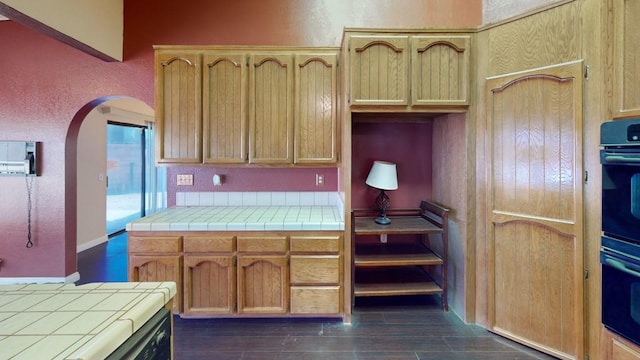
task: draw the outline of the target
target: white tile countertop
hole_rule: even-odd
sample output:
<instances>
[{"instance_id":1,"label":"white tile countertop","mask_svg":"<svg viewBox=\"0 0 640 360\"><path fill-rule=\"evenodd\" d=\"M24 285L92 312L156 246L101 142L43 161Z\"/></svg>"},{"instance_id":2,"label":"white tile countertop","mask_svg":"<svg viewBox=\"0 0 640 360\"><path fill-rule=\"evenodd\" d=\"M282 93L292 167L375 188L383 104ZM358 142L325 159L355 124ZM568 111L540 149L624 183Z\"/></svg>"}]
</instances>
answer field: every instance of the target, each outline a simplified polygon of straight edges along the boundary
<instances>
[{"instance_id":1,"label":"white tile countertop","mask_svg":"<svg viewBox=\"0 0 640 360\"><path fill-rule=\"evenodd\" d=\"M126 231L285 231L308 230L344 230L344 222L343 215L337 206L327 206L177 206L160 211L130 223L126 227Z\"/></svg>"},{"instance_id":2,"label":"white tile countertop","mask_svg":"<svg viewBox=\"0 0 640 360\"><path fill-rule=\"evenodd\" d=\"M176 295L176 284L172 282L121 282L119 283L94 283L77 286L73 284L38 284L4 285L0 286L0 359L103 359L114 351L160 309Z\"/></svg>"}]
</instances>

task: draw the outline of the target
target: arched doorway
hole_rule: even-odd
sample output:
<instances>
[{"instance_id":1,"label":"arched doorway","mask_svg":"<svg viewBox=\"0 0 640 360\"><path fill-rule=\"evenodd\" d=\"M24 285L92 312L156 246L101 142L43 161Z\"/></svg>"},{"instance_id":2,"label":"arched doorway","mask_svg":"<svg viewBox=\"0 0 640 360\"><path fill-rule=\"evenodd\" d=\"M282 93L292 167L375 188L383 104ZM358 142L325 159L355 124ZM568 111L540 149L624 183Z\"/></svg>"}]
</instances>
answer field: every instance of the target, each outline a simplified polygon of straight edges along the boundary
<instances>
[{"instance_id":1,"label":"arched doorway","mask_svg":"<svg viewBox=\"0 0 640 360\"><path fill-rule=\"evenodd\" d=\"M153 152L153 109L140 100L128 97L106 97L97 99L86 105L76 114L70 126L67 138L67 158L74 166L67 166L66 177L76 181L67 181L67 190L75 194L75 199L66 199L74 204L71 215L75 221L66 225L75 228L75 246L78 252L96 248L101 244L108 242L110 230L107 225L112 218L123 214L109 215L108 197L109 173L110 167L116 169L120 166L114 161L109 161L108 156L109 151L108 139L109 127L132 129L144 134L143 144L138 144L137 151L130 151L132 147L118 151L134 158L144 168L142 174L127 179L145 180L144 189L138 191L138 204L142 203L143 211L137 213L138 217L166 206L166 176L158 175ZM121 185L116 193L122 196L124 186ZM120 141L119 147L127 146L127 141ZM126 264L126 248L123 259L118 262ZM74 189L68 189L71 184L75 184ZM125 163L124 167L134 167Z\"/></svg>"}]
</instances>

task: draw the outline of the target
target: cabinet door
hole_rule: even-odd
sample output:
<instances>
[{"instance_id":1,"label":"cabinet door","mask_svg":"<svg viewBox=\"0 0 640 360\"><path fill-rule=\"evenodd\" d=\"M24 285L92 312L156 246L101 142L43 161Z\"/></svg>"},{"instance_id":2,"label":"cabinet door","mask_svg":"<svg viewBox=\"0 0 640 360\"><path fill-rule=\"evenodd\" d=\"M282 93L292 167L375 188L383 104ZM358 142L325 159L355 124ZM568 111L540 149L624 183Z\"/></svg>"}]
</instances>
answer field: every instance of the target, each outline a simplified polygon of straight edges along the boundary
<instances>
[{"instance_id":1,"label":"cabinet door","mask_svg":"<svg viewBox=\"0 0 640 360\"><path fill-rule=\"evenodd\" d=\"M640 82L640 55L637 50L637 45L640 40L640 32L638 32L638 23L640 20L640 2L629 0L613 0L614 26L614 43L613 65L614 71L612 113L614 118L623 117L640 116L640 91L638 91L638 85Z\"/></svg>"},{"instance_id":2,"label":"cabinet door","mask_svg":"<svg viewBox=\"0 0 640 360\"><path fill-rule=\"evenodd\" d=\"M236 274L234 260L234 256L221 256L209 255L195 256L185 255L184 260L184 273L185 277L184 296L184 315L204 315L227 314L235 312L236 296Z\"/></svg>"},{"instance_id":3,"label":"cabinet door","mask_svg":"<svg viewBox=\"0 0 640 360\"><path fill-rule=\"evenodd\" d=\"M293 76L292 55L277 55L255 54L250 56L250 83L249 87L250 91L249 101L250 113L250 144L249 163L284 164L292 164L293 160Z\"/></svg>"},{"instance_id":4,"label":"cabinet door","mask_svg":"<svg viewBox=\"0 0 640 360\"><path fill-rule=\"evenodd\" d=\"M267 255L257 256L238 256L238 294L239 300L238 309L238 313L255 313L266 314L273 313L280 314L287 313L289 309L288 302L289 285L287 259L287 255Z\"/></svg>"},{"instance_id":5,"label":"cabinet door","mask_svg":"<svg viewBox=\"0 0 640 360\"><path fill-rule=\"evenodd\" d=\"M156 137L156 155L158 163L201 163L202 159L201 130L202 125L201 92L201 55L197 53L163 53L156 53L155 60L155 67Z\"/></svg>"},{"instance_id":6,"label":"cabinet door","mask_svg":"<svg viewBox=\"0 0 640 360\"><path fill-rule=\"evenodd\" d=\"M295 146L294 163L299 164L335 164L337 160L337 149L340 147L336 144L337 136L337 54L319 54L317 55L296 55L295 78L295 133L294 142Z\"/></svg>"},{"instance_id":7,"label":"cabinet door","mask_svg":"<svg viewBox=\"0 0 640 360\"><path fill-rule=\"evenodd\" d=\"M136 282L154 282L171 281L176 282L177 292L173 300L173 312L177 314L181 313L182 305L182 275L181 256L177 255L129 255L129 281Z\"/></svg>"},{"instance_id":8,"label":"cabinet door","mask_svg":"<svg viewBox=\"0 0 640 360\"><path fill-rule=\"evenodd\" d=\"M487 223L486 232L488 260L487 264L488 316L487 328L501 335L546 351L560 353L579 359L584 358L584 286L584 250L585 246L584 221L585 185L583 178L585 172L583 135L587 128L583 124L583 62L579 60L538 69L488 78L486 88L487 159L486 163L487 183ZM537 301L538 294L551 294L543 301Z\"/></svg>"},{"instance_id":9,"label":"cabinet door","mask_svg":"<svg viewBox=\"0 0 640 360\"><path fill-rule=\"evenodd\" d=\"M601 330L600 345L601 356L602 360L640 360L640 347L612 332L602 326Z\"/></svg>"},{"instance_id":10,"label":"cabinet door","mask_svg":"<svg viewBox=\"0 0 640 360\"><path fill-rule=\"evenodd\" d=\"M247 87L248 83L247 60L245 54L225 54L205 53L203 61L203 139L204 163L245 163L248 159L247 151L248 125L247 103L248 97Z\"/></svg>"},{"instance_id":11,"label":"cabinet door","mask_svg":"<svg viewBox=\"0 0 640 360\"><path fill-rule=\"evenodd\" d=\"M434 107L445 106L468 105L469 71L469 36L412 36L412 56L411 60L412 66L412 107L420 105Z\"/></svg>"},{"instance_id":12,"label":"cabinet door","mask_svg":"<svg viewBox=\"0 0 640 360\"><path fill-rule=\"evenodd\" d=\"M352 35L349 39L350 69L350 97L351 105L408 105L409 79L409 38L405 35Z\"/></svg>"}]
</instances>

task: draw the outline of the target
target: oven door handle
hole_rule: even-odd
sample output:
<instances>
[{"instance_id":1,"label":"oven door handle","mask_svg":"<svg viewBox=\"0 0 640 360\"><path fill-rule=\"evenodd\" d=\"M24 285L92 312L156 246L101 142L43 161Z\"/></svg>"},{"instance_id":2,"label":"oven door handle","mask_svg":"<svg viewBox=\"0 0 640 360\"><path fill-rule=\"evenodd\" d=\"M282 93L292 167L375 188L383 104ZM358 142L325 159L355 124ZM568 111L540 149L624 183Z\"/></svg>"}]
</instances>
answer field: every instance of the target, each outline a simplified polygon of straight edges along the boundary
<instances>
[{"instance_id":1,"label":"oven door handle","mask_svg":"<svg viewBox=\"0 0 640 360\"><path fill-rule=\"evenodd\" d=\"M633 269L627 266L626 262L625 262L607 257L605 260L605 264L613 267L618 270L619 270L636 277L640 277L640 272Z\"/></svg>"},{"instance_id":2,"label":"oven door handle","mask_svg":"<svg viewBox=\"0 0 640 360\"><path fill-rule=\"evenodd\" d=\"M631 156L619 155L606 155L604 158L605 162L610 163L640 163L640 157Z\"/></svg>"}]
</instances>

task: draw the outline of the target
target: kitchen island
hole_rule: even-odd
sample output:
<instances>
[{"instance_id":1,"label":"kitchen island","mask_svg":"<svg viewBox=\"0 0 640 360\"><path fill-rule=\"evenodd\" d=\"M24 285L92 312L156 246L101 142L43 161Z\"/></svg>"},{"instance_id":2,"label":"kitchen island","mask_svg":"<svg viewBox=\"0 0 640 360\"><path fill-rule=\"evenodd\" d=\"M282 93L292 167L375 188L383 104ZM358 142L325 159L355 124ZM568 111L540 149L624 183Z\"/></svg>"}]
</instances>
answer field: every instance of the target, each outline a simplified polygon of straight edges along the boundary
<instances>
[{"instance_id":1,"label":"kitchen island","mask_svg":"<svg viewBox=\"0 0 640 360\"><path fill-rule=\"evenodd\" d=\"M344 269L351 269L344 264L344 219L337 206L176 206L127 224L129 236L129 281L175 281L178 287L178 293L173 302L173 311L183 317L303 317L314 316L343 317L345 313Z\"/></svg>"},{"instance_id":2,"label":"kitchen island","mask_svg":"<svg viewBox=\"0 0 640 360\"><path fill-rule=\"evenodd\" d=\"M0 359L104 359L117 349L161 309L176 295L176 284L171 282L149 282L147 283L93 283L76 286L72 284L38 284L4 285L0 286Z\"/></svg>"}]
</instances>

